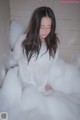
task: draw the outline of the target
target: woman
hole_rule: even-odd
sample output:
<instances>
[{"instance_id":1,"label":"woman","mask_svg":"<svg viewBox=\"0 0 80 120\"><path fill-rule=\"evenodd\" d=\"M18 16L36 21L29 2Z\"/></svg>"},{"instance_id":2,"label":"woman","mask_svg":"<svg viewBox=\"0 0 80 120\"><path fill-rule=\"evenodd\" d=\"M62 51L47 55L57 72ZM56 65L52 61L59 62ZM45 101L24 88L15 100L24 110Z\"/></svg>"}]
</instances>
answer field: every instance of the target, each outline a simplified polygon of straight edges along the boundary
<instances>
[{"instance_id":1,"label":"woman","mask_svg":"<svg viewBox=\"0 0 80 120\"><path fill-rule=\"evenodd\" d=\"M14 49L13 55L18 67L14 67L14 68L9 70L5 78L2 89L1 88L0 95L1 99L0 104L0 111L5 111L9 113L9 119L12 120L16 120L15 117L18 119L18 118L22 120L24 116L24 120L28 118L32 117L32 119L37 117L39 114L38 118L44 120L45 118L42 119L41 116L42 115L49 117L49 120L53 119L58 120L67 120L65 119L74 120L80 120L80 98L77 93L80 91L80 84L79 80L75 77L73 82L73 76L74 78L76 71L75 73L75 69L73 73L73 67L70 66L68 70L66 67L68 65L64 64L63 65L56 64L58 53L58 47L59 41L56 35L55 30L56 27L55 18L53 11L48 7L40 7L35 10L33 14L28 28L25 35L21 36L20 38L17 42ZM48 96L43 95L42 93L47 93ZM49 95L50 93L55 93L53 94ZM69 94L64 94L67 93ZM30 110L30 115L29 113ZM54 91L55 88L55 92Z\"/></svg>"},{"instance_id":2,"label":"woman","mask_svg":"<svg viewBox=\"0 0 80 120\"><path fill-rule=\"evenodd\" d=\"M17 98L17 102L19 102L21 95L21 91L27 87L28 85L32 85L40 91L44 92L53 91L53 89L54 89L50 83L50 75L51 77L50 71L53 66L53 65L57 58L58 54L57 52L58 46L59 41L57 36L56 35L55 31L56 27L56 23L54 14L51 8L47 7L39 7L33 12L29 25L25 34L20 37L16 44L13 52L13 56L18 66L16 68L14 63L14 68L9 70L5 77L2 89L1 88L2 104L4 100L4 104L6 98L6 102L10 104L6 107L7 107L11 106ZM4 106L4 107L2 106L3 109L5 109L5 105Z\"/></svg>"},{"instance_id":3,"label":"woman","mask_svg":"<svg viewBox=\"0 0 80 120\"><path fill-rule=\"evenodd\" d=\"M15 60L18 60L19 70L19 72L18 72L22 82L22 87L23 87L28 84L25 83L31 83L38 87L40 90L45 89L47 92L47 90L51 90L53 89L52 86L47 83L48 77L49 72L51 68L51 64L57 59L57 52L59 41L59 40L55 32L56 26L55 16L51 8L47 7L38 7L33 13L28 27L25 35L21 36L21 37L16 44L14 51L14 56ZM26 62L23 62L24 61Z\"/></svg>"}]
</instances>

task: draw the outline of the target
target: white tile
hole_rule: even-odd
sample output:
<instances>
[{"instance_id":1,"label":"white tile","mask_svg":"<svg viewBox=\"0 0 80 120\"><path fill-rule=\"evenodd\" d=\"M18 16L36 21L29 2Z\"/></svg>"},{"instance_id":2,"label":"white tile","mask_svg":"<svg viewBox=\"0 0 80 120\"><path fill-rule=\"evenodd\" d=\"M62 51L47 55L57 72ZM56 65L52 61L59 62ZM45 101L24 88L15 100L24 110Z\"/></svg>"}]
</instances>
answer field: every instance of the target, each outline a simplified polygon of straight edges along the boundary
<instances>
[{"instance_id":1,"label":"white tile","mask_svg":"<svg viewBox=\"0 0 80 120\"><path fill-rule=\"evenodd\" d=\"M45 1L41 0L33 0L35 1L29 0L10 0L10 8L15 9L21 9L32 10L37 7L41 6L45 6L43 5L53 7L53 0L43 0Z\"/></svg>"},{"instance_id":2,"label":"white tile","mask_svg":"<svg viewBox=\"0 0 80 120\"><path fill-rule=\"evenodd\" d=\"M29 22L29 17L28 16L26 17L12 16L11 19L12 21L13 19L22 24L26 26L26 28Z\"/></svg>"},{"instance_id":3,"label":"white tile","mask_svg":"<svg viewBox=\"0 0 80 120\"><path fill-rule=\"evenodd\" d=\"M69 30L76 31L80 31L80 20L74 20L60 19L56 19L56 21L57 29L64 30Z\"/></svg>"},{"instance_id":4,"label":"white tile","mask_svg":"<svg viewBox=\"0 0 80 120\"><path fill-rule=\"evenodd\" d=\"M66 31L64 30L62 31L58 31L60 42L60 46L69 47L72 45L80 45L80 32L76 31L68 31L70 30Z\"/></svg>"},{"instance_id":5,"label":"white tile","mask_svg":"<svg viewBox=\"0 0 80 120\"><path fill-rule=\"evenodd\" d=\"M30 17L32 13L32 11L27 11L29 10L25 11L27 10L20 10L14 9L16 10L12 9L11 9L10 13L11 11L11 16L18 17L28 17L26 16Z\"/></svg>"},{"instance_id":6,"label":"white tile","mask_svg":"<svg viewBox=\"0 0 80 120\"><path fill-rule=\"evenodd\" d=\"M60 54L58 55L66 61L69 62L73 63L72 62L76 61L79 56L80 56L80 52L75 50L72 50L68 48L69 49L60 49Z\"/></svg>"},{"instance_id":7,"label":"white tile","mask_svg":"<svg viewBox=\"0 0 80 120\"><path fill-rule=\"evenodd\" d=\"M63 4L59 1L61 0L55 0L54 5L54 10L56 17L60 18L71 19L80 20L80 14L79 16L80 12L80 4Z\"/></svg>"}]
</instances>

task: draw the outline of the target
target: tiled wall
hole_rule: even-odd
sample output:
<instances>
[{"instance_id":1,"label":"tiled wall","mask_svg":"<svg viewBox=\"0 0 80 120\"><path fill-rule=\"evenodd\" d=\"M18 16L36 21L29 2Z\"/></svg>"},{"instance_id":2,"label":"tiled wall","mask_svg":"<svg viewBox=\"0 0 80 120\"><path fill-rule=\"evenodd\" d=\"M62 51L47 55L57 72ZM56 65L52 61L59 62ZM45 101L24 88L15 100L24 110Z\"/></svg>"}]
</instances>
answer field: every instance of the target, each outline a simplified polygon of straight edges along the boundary
<instances>
[{"instance_id":1,"label":"tiled wall","mask_svg":"<svg viewBox=\"0 0 80 120\"><path fill-rule=\"evenodd\" d=\"M79 55L80 57L80 4L70 3L72 4L67 3L63 3L59 2L62 0L55 0L54 3L54 11L56 16L57 24L57 31L60 37L60 56L61 56L67 61L71 62L76 60Z\"/></svg>"},{"instance_id":2,"label":"tiled wall","mask_svg":"<svg viewBox=\"0 0 80 120\"><path fill-rule=\"evenodd\" d=\"M60 57L63 57L66 61L71 62L72 62L76 60L79 55L80 57L80 14L79 16L80 12L80 4L76 4L72 3L72 4L67 3L63 3L59 2L62 0L10 0L10 5L11 19L15 19L20 22L27 26L29 20L32 12L35 8L43 5L51 7L54 11L56 17L57 25L57 30L56 30L59 36L60 40Z\"/></svg>"},{"instance_id":3,"label":"tiled wall","mask_svg":"<svg viewBox=\"0 0 80 120\"><path fill-rule=\"evenodd\" d=\"M10 11L9 6L10 6L9 2L10 4L9 0L5 1L7 0L0 0L0 86L2 82L2 76L1 78L2 72L2 70L6 64L8 54L9 50L9 31L10 17Z\"/></svg>"},{"instance_id":4,"label":"tiled wall","mask_svg":"<svg viewBox=\"0 0 80 120\"><path fill-rule=\"evenodd\" d=\"M27 26L29 20L33 11L36 7L42 6L46 5L44 6L51 6L49 7L53 8L53 0L10 0L10 5L11 19L15 19L20 22Z\"/></svg>"}]
</instances>

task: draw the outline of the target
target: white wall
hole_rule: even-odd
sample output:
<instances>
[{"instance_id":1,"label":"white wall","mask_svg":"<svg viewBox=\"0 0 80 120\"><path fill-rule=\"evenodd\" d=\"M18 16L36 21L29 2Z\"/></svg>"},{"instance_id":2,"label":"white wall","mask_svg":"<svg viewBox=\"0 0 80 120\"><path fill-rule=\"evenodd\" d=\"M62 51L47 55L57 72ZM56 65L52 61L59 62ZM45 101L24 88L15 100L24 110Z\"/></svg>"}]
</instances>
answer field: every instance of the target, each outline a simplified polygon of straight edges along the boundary
<instances>
[{"instance_id":1,"label":"white wall","mask_svg":"<svg viewBox=\"0 0 80 120\"><path fill-rule=\"evenodd\" d=\"M66 61L71 62L75 61L79 54L80 56L80 14L79 16L80 12L80 4L73 4L75 3L70 4L66 4L60 3L60 0L10 0L10 5L11 19L15 19L20 22L24 24L25 25L27 25L30 18L32 12L36 7L43 6L43 5L51 7L54 11L56 17L57 25L57 31L60 38L60 56L64 58Z\"/></svg>"},{"instance_id":2,"label":"white wall","mask_svg":"<svg viewBox=\"0 0 80 120\"><path fill-rule=\"evenodd\" d=\"M44 6L51 6L49 7L53 8L53 0L10 0L10 5L11 19L15 19L20 22L24 24L25 25L27 25L33 11L36 7L42 6L46 5Z\"/></svg>"},{"instance_id":3,"label":"white wall","mask_svg":"<svg viewBox=\"0 0 80 120\"><path fill-rule=\"evenodd\" d=\"M70 3L72 4L66 3L61 3L60 0L54 0L54 11L56 16L57 24L57 31L60 37L60 56L62 56L65 60L70 62L75 61L78 56L80 56L80 4Z\"/></svg>"},{"instance_id":4,"label":"white wall","mask_svg":"<svg viewBox=\"0 0 80 120\"><path fill-rule=\"evenodd\" d=\"M10 14L9 4L9 0L0 0L0 86L2 82L1 74L2 70L6 64L6 62L9 50L9 26L10 16L9 12Z\"/></svg>"}]
</instances>

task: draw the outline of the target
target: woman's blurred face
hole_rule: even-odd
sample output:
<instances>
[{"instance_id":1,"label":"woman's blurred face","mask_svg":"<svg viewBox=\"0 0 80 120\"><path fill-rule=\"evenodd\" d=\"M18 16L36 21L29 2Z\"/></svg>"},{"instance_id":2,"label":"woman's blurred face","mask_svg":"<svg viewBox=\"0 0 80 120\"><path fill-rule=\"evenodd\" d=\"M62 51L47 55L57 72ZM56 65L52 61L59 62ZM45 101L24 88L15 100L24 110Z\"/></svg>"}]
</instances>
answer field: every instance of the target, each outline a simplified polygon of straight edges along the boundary
<instances>
[{"instance_id":1,"label":"woman's blurred face","mask_svg":"<svg viewBox=\"0 0 80 120\"><path fill-rule=\"evenodd\" d=\"M44 16L41 20L40 30L39 33L41 41L42 41L47 37L51 30L51 18L47 16L45 18Z\"/></svg>"}]
</instances>

